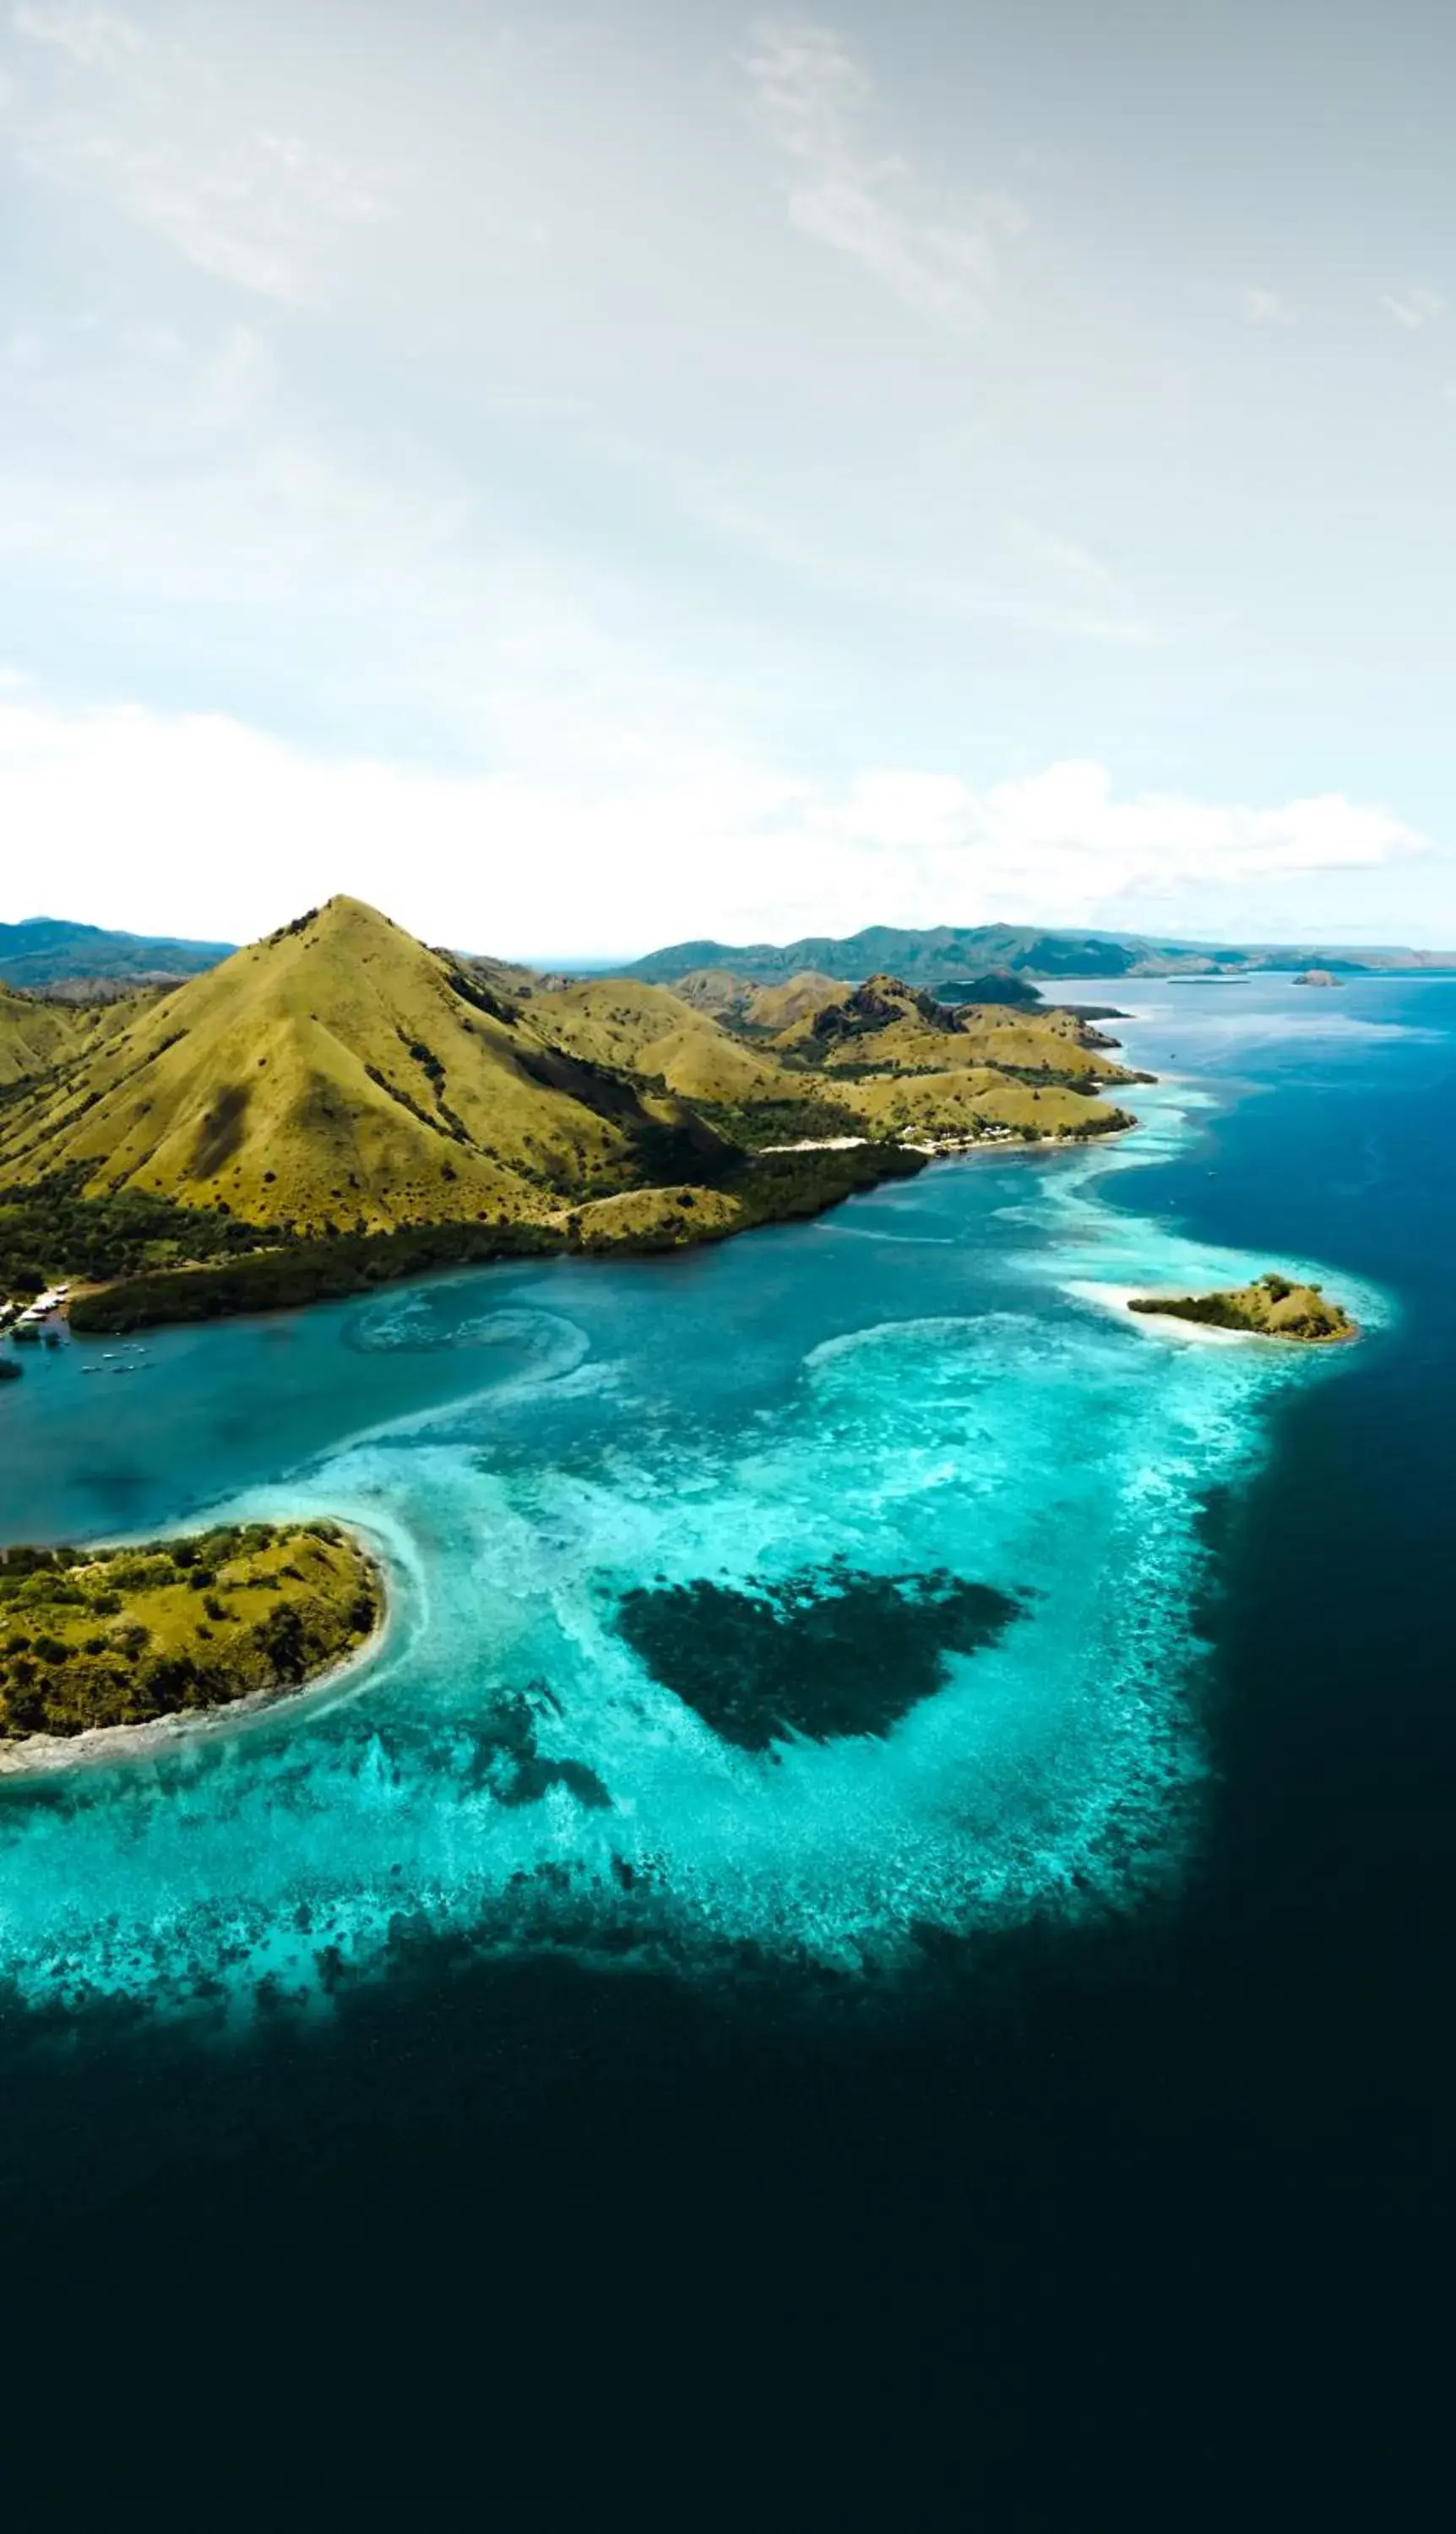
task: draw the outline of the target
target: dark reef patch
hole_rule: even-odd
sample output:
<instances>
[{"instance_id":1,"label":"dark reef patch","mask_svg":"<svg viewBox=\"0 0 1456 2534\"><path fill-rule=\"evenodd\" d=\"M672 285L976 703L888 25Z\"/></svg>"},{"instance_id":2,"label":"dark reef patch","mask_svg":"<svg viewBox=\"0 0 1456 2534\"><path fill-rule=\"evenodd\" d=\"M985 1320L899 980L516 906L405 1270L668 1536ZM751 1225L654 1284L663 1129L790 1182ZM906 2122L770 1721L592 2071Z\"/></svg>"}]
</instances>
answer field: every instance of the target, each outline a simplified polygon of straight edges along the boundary
<instances>
[{"instance_id":1,"label":"dark reef patch","mask_svg":"<svg viewBox=\"0 0 1456 2534\"><path fill-rule=\"evenodd\" d=\"M702 1578L679 1585L632 1588L621 1597L616 1617L619 1632L658 1681L688 1703L720 1737L745 1749L761 1750L792 1734L819 1741L851 1735L882 1735L917 1703L945 1686L949 1654L972 1655L996 1643L1025 1606L1019 1599L940 1569L917 1575L885 1576L854 1569L840 1558L823 1567L803 1570L777 1583L737 1590Z\"/></svg>"},{"instance_id":2,"label":"dark reef patch","mask_svg":"<svg viewBox=\"0 0 1456 2534\"><path fill-rule=\"evenodd\" d=\"M536 1803L557 1786L563 1786L586 1809L612 1809L612 1795L600 1777L584 1763L571 1757L549 1758L538 1751L538 1720L547 1710L559 1713L558 1704L545 1683L534 1680L524 1692L507 1692L480 1737L468 1771L470 1782L486 1785L497 1802L511 1808Z\"/></svg>"}]
</instances>

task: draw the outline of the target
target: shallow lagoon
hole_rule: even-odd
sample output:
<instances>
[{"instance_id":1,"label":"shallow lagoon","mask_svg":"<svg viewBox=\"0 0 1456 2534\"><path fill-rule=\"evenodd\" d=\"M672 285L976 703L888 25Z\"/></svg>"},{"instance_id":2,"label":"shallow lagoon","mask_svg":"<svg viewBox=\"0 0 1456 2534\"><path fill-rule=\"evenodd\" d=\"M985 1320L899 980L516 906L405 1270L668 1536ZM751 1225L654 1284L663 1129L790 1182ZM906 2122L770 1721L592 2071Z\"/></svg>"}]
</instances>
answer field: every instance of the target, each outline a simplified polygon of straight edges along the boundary
<instances>
[{"instance_id":1,"label":"shallow lagoon","mask_svg":"<svg viewBox=\"0 0 1456 2534\"><path fill-rule=\"evenodd\" d=\"M1135 1173L1183 1148L1203 1094L1179 1081L1139 1095L1144 1132L1101 1151L952 1160L819 1220L665 1262L555 1262L458 1274L298 1315L41 1356L7 1400L0 1531L35 1539L166 1528L210 1511L340 1514L379 1537L394 1574L394 1615L385 1652L337 1693L174 1749L6 1790L0 1822L0 1970L36 2002L124 1995L246 2011L260 1984L313 2004L422 1926L501 1947L539 1941L699 1963L743 1945L835 1969L892 1966L931 1931L1106 1908L1174 1873L1199 1819L1199 1509L1256 1462L1271 1393L1333 1367L1257 1345L1208 1351L1097 1308L1082 1287L1239 1281L1263 1259L1196 1246L1135 1211ZM695 1699L683 1682L739 1663L775 1617L801 1631L778 1642L779 1706L755 1714L753 1683ZM784 1709L781 1679L828 1629L818 1671ZM946 1623L947 1593L995 1624ZM649 1659L673 1611L679 1651ZM1367 1324L1382 1304L1341 1284Z\"/></svg>"},{"instance_id":2,"label":"shallow lagoon","mask_svg":"<svg viewBox=\"0 0 1456 2534\"><path fill-rule=\"evenodd\" d=\"M1171 1871L1195 1824L1202 1756L1195 1684L1199 1504L1258 1453L1262 1398L1307 1363L1249 1347L1232 1360L1124 1327L1074 1297L1078 1284L1227 1280L1257 1263L1188 1245L1100 1202L1101 1182L1178 1145L1187 1095L1149 1096L1144 1137L1106 1153L953 1162L823 1220L666 1264L557 1264L451 1277L291 1319L157 1335L142 1353L77 1345L26 1383L3 1517L13 1537L166 1526L210 1504L241 1513L330 1510L364 1524L387 1545L397 1606L388 1651L337 1698L6 1801L3 1967L37 2000L126 1993L245 2004L261 1980L307 1998L383 1958L401 1925L699 1957L743 1943L835 1966L888 1963L924 1931L1105 1904ZM631 1598L711 1586L743 1602L797 1577L833 1596L843 1569L913 1596L938 1575L1002 1598L1015 1622L973 1654L938 1649L929 1694L876 1732L788 1733L747 1750L718 1735L635 1653L618 1621ZM124 1389L86 1362L134 1363Z\"/></svg>"}]
</instances>

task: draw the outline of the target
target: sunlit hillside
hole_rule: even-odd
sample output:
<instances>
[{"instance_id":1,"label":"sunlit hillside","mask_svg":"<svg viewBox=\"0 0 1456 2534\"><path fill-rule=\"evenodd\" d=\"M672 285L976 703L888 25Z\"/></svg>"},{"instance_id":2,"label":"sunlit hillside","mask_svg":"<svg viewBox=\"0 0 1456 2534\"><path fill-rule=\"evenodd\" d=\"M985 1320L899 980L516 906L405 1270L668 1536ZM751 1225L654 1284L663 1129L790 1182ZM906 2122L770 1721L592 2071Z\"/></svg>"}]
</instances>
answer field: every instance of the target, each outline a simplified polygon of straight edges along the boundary
<instances>
[{"instance_id":1,"label":"sunlit hillside","mask_svg":"<svg viewBox=\"0 0 1456 2534\"><path fill-rule=\"evenodd\" d=\"M250 1221L365 1228L462 1217L542 1215L567 1195L630 1183L639 1173L639 1139L675 1122L670 1104L654 1116L626 1086L602 1081L555 1051L533 1018L360 902L341 897L128 1017L95 1053L0 1116L0 1178L13 1183L83 1165L93 1193L127 1184L196 1205L223 1204Z\"/></svg>"},{"instance_id":2,"label":"sunlit hillside","mask_svg":"<svg viewBox=\"0 0 1456 2534\"><path fill-rule=\"evenodd\" d=\"M678 994L663 987L619 980L584 982L558 992L533 995L527 1007L532 1023L559 1046L587 1060L659 1078L683 1099L724 1103L802 1097L804 1075L788 1071L771 1050L747 1044L728 1033L708 1012L691 1007Z\"/></svg>"},{"instance_id":3,"label":"sunlit hillside","mask_svg":"<svg viewBox=\"0 0 1456 2534\"><path fill-rule=\"evenodd\" d=\"M901 1146L1093 1135L1126 1121L1095 1089L1122 1078L1103 1042L1070 1012L947 1007L886 976L853 989L814 972L768 987L698 978L697 1005L669 988L635 980L551 981L502 962L430 949L360 901L339 896L173 990L91 1010L0 996L0 1262L22 1292L63 1273L91 1287L120 1283L138 1310L203 1308L215 1285L219 1308L347 1290L364 1268L341 1236L394 1234L394 1273L504 1244L677 1246L820 1207L914 1163Z\"/></svg>"},{"instance_id":4,"label":"sunlit hillside","mask_svg":"<svg viewBox=\"0 0 1456 2534\"><path fill-rule=\"evenodd\" d=\"M721 972L699 972L679 990L621 981L594 981L531 998L530 1011L538 1026L578 1055L661 1080L686 1100L737 1112L738 1130L755 1141L766 1133L863 1132L869 1135L966 1136L996 1126L1042 1136L1097 1131L1116 1121L1109 1107L1089 1095L1091 1083L1122 1080L1122 1071L1071 1013L1058 1009L1026 1016L996 1005L947 1011L891 979L878 977L857 990L809 972L780 987L758 988ZM802 1126L759 1125L745 1110L765 1114L796 1103L807 1111ZM699 999L688 1009L684 993Z\"/></svg>"},{"instance_id":5,"label":"sunlit hillside","mask_svg":"<svg viewBox=\"0 0 1456 2534\"><path fill-rule=\"evenodd\" d=\"M0 1088L31 1079L103 1041L114 1023L116 1007L102 1008L40 1000L0 988Z\"/></svg>"}]
</instances>

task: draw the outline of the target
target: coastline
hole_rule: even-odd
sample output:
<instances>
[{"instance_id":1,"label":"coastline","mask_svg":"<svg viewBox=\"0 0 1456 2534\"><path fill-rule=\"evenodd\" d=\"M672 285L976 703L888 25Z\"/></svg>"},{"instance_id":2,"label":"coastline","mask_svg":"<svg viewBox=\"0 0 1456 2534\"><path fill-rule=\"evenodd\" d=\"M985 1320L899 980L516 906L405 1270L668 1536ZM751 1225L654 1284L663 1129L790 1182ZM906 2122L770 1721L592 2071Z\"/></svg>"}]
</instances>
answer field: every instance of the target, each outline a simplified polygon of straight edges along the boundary
<instances>
[{"instance_id":1,"label":"coastline","mask_svg":"<svg viewBox=\"0 0 1456 2534\"><path fill-rule=\"evenodd\" d=\"M624 1257L704 1245L829 1210L884 1179L909 1176L933 1161L985 1153L1089 1152L1138 1132L1143 1120L1123 1111L1123 1122L1091 1132L1001 1133L969 1137L833 1137L753 1149L742 1156L749 1171L758 1162L880 1154L882 1160L866 1175L850 1169L842 1181L813 1185L735 1221L706 1220L666 1240L647 1232L601 1240L573 1237L566 1227L590 1209L567 1207L530 1224L479 1226L459 1220L404 1227L375 1236L340 1235L289 1248L260 1249L223 1265L204 1261L145 1272L77 1290L82 1316L65 1311L68 1336L133 1341L149 1330L295 1312L318 1302L350 1300L388 1285L415 1282L430 1274L549 1256ZM620 1190L606 1205L673 1190Z\"/></svg>"},{"instance_id":2,"label":"coastline","mask_svg":"<svg viewBox=\"0 0 1456 2534\"><path fill-rule=\"evenodd\" d=\"M1072 1148L1079 1150L1116 1141L1137 1130L1141 1121L1131 1117L1125 1124L1089 1133L1058 1132L1028 1136L1012 1131L975 1136L949 1136L922 1140L903 1134L898 1139L901 1149L935 1160L992 1153L1032 1153ZM778 1155L822 1151L843 1151L867 1146L873 1139L864 1136L801 1140L797 1143L758 1147L758 1154ZM762 1228L753 1224L742 1229L749 1230Z\"/></svg>"},{"instance_id":3,"label":"coastline","mask_svg":"<svg viewBox=\"0 0 1456 2534\"><path fill-rule=\"evenodd\" d=\"M1130 1307L1132 1301L1156 1300L1181 1295L1181 1289L1169 1288L1151 1295L1143 1288L1081 1281L1068 1284L1064 1290L1071 1296L1122 1318L1144 1333L1188 1343L1223 1347L1269 1346L1315 1356L1358 1342L1364 1331L1356 1322L1346 1334L1311 1341L1267 1330L1228 1328L1164 1312L1135 1313Z\"/></svg>"},{"instance_id":4,"label":"coastline","mask_svg":"<svg viewBox=\"0 0 1456 2534\"><path fill-rule=\"evenodd\" d=\"M1130 1116L1125 1124L1089 1133L1056 1133L1027 1137L1016 1134L920 1142L905 1140L904 1148L924 1155L929 1159L956 1159L994 1155L1039 1156L1052 1152L1088 1152L1115 1144L1142 1130L1143 1120Z\"/></svg>"},{"instance_id":5,"label":"coastline","mask_svg":"<svg viewBox=\"0 0 1456 2534\"><path fill-rule=\"evenodd\" d=\"M281 1708L319 1701L382 1653L395 1616L387 1566L376 1535L366 1533L358 1524L331 1516L354 1540L368 1563L379 1600L379 1616L369 1636L347 1654L304 1681L253 1691L236 1700L201 1709L181 1710L135 1723L91 1726L74 1735L34 1734L13 1741L0 1741L0 1785L51 1777L73 1769L100 1766L113 1760L153 1756L234 1726L243 1727Z\"/></svg>"}]
</instances>

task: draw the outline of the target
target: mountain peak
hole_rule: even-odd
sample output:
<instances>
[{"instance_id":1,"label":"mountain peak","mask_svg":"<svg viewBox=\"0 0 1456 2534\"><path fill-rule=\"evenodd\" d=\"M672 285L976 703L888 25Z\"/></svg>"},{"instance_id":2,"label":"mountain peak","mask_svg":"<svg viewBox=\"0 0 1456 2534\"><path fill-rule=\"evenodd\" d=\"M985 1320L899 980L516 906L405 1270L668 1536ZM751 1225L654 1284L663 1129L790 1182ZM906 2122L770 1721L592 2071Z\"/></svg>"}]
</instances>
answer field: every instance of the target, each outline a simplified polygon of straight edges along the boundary
<instances>
[{"instance_id":1,"label":"mountain peak","mask_svg":"<svg viewBox=\"0 0 1456 2534\"><path fill-rule=\"evenodd\" d=\"M85 1070L41 1086L24 1120L9 1107L0 1120L0 1178L23 1146L28 1170L85 1167L92 1192L130 1184L191 1204L223 1205L248 1222L378 1229L404 1222L541 1217L599 1181L630 1184L641 1172L637 1140L654 1124L630 1088L602 1087L552 1050L529 1022L366 902L339 893L149 1005L117 1007L116 1021L87 1047Z\"/></svg>"}]
</instances>

